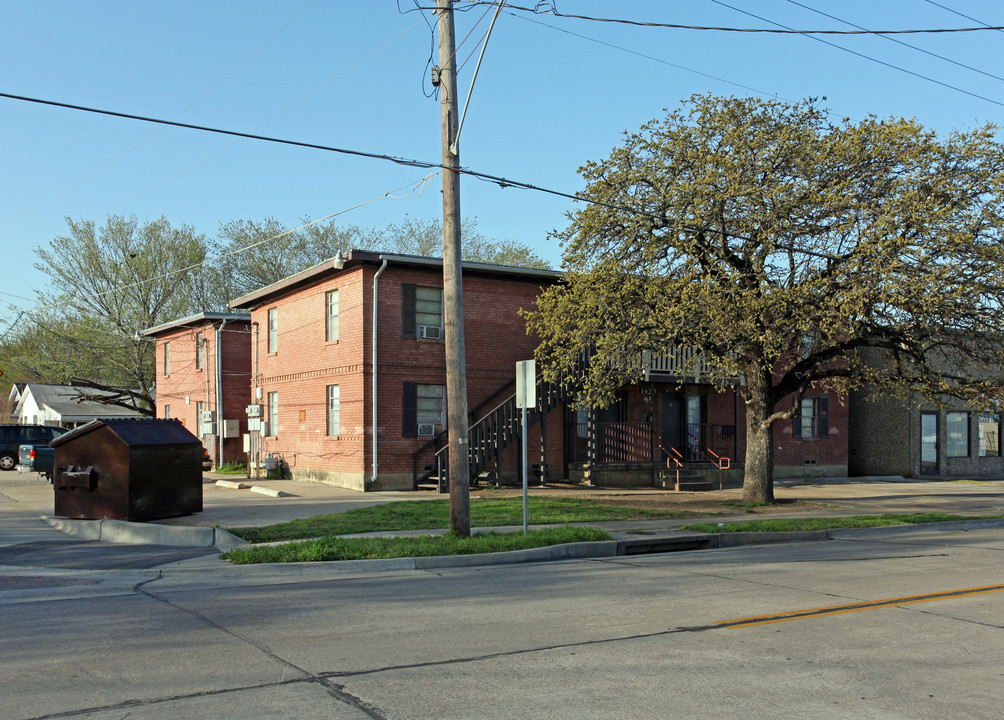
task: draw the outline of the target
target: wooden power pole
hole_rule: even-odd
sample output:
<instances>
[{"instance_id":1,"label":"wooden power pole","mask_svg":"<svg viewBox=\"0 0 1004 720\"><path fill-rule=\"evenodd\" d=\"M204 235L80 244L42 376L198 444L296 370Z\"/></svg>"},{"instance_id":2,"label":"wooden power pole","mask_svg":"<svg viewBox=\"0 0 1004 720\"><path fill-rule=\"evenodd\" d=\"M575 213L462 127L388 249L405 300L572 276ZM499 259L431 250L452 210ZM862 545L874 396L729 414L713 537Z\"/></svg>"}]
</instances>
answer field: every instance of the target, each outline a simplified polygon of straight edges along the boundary
<instances>
[{"instance_id":1,"label":"wooden power pole","mask_svg":"<svg viewBox=\"0 0 1004 720\"><path fill-rule=\"evenodd\" d=\"M444 317L447 382L447 416L449 449L450 527L459 537L470 537L468 418L465 347L463 316L460 222L459 149L453 143L457 136L459 108L457 92L453 6L453 0L437 0L442 137L443 191L443 239Z\"/></svg>"}]
</instances>

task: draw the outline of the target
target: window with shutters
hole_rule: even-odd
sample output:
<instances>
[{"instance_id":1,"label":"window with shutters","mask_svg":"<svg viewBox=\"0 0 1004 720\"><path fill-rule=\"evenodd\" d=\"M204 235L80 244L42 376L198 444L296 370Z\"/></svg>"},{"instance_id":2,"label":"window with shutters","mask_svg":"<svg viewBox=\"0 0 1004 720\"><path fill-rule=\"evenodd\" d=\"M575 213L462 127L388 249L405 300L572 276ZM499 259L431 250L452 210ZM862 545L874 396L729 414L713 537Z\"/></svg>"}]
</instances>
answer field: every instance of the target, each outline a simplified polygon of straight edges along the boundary
<instances>
[{"instance_id":1,"label":"window with shutters","mask_svg":"<svg viewBox=\"0 0 1004 720\"><path fill-rule=\"evenodd\" d=\"M793 435L797 438L809 438L824 437L828 436L828 397L815 397L813 398L803 398L798 412L794 418Z\"/></svg>"},{"instance_id":2,"label":"window with shutters","mask_svg":"<svg viewBox=\"0 0 1004 720\"><path fill-rule=\"evenodd\" d=\"M402 429L404 437L412 437L437 433L441 432L444 426L445 386L436 384L422 384L410 382L403 383L402 413Z\"/></svg>"},{"instance_id":3,"label":"window with shutters","mask_svg":"<svg viewBox=\"0 0 1004 720\"><path fill-rule=\"evenodd\" d=\"M402 336L430 339L441 339L443 335L443 288L419 286L405 282L402 286Z\"/></svg>"}]
</instances>

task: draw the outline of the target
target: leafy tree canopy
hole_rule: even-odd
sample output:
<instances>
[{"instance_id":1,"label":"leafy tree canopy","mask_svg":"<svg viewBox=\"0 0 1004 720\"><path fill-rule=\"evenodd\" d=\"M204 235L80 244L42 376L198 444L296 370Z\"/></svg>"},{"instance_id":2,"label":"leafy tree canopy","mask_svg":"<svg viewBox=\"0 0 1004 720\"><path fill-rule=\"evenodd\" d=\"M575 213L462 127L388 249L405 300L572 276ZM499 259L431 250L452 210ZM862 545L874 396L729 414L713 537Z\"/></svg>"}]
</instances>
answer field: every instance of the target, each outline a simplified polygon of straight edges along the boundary
<instances>
[{"instance_id":1,"label":"leafy tree canopy","mask_svg":"<svg viewBox=\"0 0 1004 720\"><path fill-rule=\"evenodd\" d=\"M52 239L48 248L38 248L36 268L50 277L51 288L38 292L39 307L29 312L6 350L14 349L11 365L21 377L117 391L114 403L151 413L154 370L153 344L138 335L141 330L193 312L191 280L206 255L206 239L189 226L174 227L164 218L142 224L134 217L112 216L99 228L94 222L67 220L69 234ZM82 389L82 397L108 403L107 396L90 396Z\"/></svg>"},{"instance_id":2,"label":"leafy tree canopy","mask_svg":"<svg viewBox=\"0 0 1004 720\"><path fill-rule=\"evenodd\" d=\"M772 500L774 422L795 414L789 394L797 398L816 382L842 391L869 382L902 395L917 390L933 397L949 394L984 403L1002 395L1001 342L1004 332L1004 255L1001 233L1004 204L1004 151L991 126L939 136L911 120L869 118L835 123L814 100L793 104L770 100L694 96L677 110L631 134L603 160L580 167L590 205L570 216L570 225L558 235L565 249L566 284L546 290L528 324L543 340L537 355L552 374L572 367L582 350L594 353L581 399L588 404L607 404L618 386L642 377L641 353L695 346L720 379L743 376L740 391L747 406L746 500Z\"/></svg>"}]
</instances>

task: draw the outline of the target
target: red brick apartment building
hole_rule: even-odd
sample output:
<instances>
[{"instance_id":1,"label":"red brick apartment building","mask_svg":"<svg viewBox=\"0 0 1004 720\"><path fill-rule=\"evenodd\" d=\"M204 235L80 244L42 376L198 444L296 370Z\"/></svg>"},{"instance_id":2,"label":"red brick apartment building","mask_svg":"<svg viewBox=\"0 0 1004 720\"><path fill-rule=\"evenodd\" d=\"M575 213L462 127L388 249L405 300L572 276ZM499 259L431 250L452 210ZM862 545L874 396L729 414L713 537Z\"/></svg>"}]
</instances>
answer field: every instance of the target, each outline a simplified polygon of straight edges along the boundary
<instances>
[{"instance_id":1,"label":"red brick apartment building","mask_svg":"<svg viewBox=\"0 0 1004 720\"><path fill-rule=\"evenodd\" d=\"M251 312L249 341L250 389L236 406L252 405L251 446L261 456L288 468L292 476L360 490L410 490L434 473L443 457L446 377L442 314L442 263L439 259L352 251L231 302L231 308ZM572 411L568 388L539 385L539 409L531 414L528 460L546 479L584 478L606 485L650 485L662 482L668 456L678 454L682 462L707 474L741 480L745 419L743 403L735 391L719 392L699 377L681 377L678 352L651 359L645 382L624 389L614 407L596 411ZM532 308L542 287L561 281L558 272L464 262L463 271L468 396L474 469L513 478L520 467L514 395L516 362L531 358L537 341L527 334L519 310ZM775 425L776 475L847 475L847 413L844 403L820 393L810 393L794 421ZM158 386L158 406L177 403L177 390ZM718 472L726 457L732 471ZM158 348L158 381L163 352Z\"/></svg>"},{"instance_id":2,"label":"red brick apartment building","mask_svg":"<svg viewBox=\"0 0 1004 720\"><path fill-rule=\"evenodd\" d=\"M251 376L251 323L247 314L205 312L187 317L144 330L141 335L156 339L156 417L178 419L191 431L200 437L217 466L229 462L246 462L242 436L248 431L246 408L250 398Z\"/></svg>"}]
</instances>

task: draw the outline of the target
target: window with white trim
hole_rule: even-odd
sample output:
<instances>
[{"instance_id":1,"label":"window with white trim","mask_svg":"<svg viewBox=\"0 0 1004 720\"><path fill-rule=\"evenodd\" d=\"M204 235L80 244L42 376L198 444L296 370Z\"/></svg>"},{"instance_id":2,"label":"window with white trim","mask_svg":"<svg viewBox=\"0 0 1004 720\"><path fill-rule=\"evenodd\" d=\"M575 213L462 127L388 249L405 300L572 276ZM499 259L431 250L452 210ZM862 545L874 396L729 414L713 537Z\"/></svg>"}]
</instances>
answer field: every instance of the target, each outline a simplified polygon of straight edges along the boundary
<instances>
[{"instance_id":1,"label":"window with white trim","mask_svg":"<svg viewBox=\"0 0 1004 720\"><path fill-rule=\"evenodd\" d=\"M268 429L268 435L274 437L278 436L278 393L274 391L267 394Z\"/></svg>"},{"instance_id":2,"label":"window with white trim","mask_svg":"<svg viewBox=\"0 0 1004 720\"><path fill-rule=\"evenodd\" d=\"M337 289L325 293L325 310L326 324L325 341L330 342L339 340L339 302Z\"/></svg>"},{"instance_id":3,"label":"window with white trim","mask_svg":"<svg viewBox=\"0 0 1004 720\"><path fill-rule=\"evenodd\" d=\"M327 385L327 436L335 437L340 434L340 390L339 385Z\"/></svg>"},{"instance_id":4,"label":"window with white trim","mask_svg":"<svg viewBox=\"0 0 1004 720\"><path fill-rule=\"evenodd\" d=\"M267 353L273 353L277 352L277 338L278 334L277 323L277 308L270 308L267 312Z\"/></svg>"}]
</instances>

